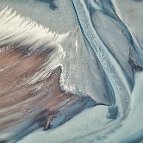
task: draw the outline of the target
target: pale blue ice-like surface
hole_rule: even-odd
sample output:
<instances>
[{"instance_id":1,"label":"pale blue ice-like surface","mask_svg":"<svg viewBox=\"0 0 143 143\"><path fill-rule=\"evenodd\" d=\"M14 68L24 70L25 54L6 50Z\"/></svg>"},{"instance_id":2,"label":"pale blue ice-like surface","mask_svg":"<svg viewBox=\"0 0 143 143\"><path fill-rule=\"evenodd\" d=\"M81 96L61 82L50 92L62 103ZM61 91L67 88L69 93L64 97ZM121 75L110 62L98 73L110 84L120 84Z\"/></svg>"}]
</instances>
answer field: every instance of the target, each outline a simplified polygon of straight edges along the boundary
<instances>
[{"instance_id":1,"label":"pale blue ice-like surface","mask_svg":"<svg viewBox=\"0 0 143 143\"><path fill-rule=\"evenodd\" d=\"M143 62L142 59L142 51L138 41L136 33L136 24L133 22L133 30L131 30L132 24L130 26L128 31L128 24L125 28L124 19L121 15L122 11L119 4L115 2L116 6L119 7L119 11L112 9L111 4L109 0L95 0L97 1L90 0L86 1L82 0L71 0L54 1L58 8L53 11L52 12L47 4L36 0L24 1L12 0L14 1L6 0L1 0L0 4L8 5L24 15L24 16L28 16L39 23L50 28L51 31L55 31L61 33L69 32L68 39L61 44L63 55L53 62L51 66L58 64L62 65L62 73L60 82L62 88L73 93L79 94L82 96L90 96L98 102L114 105L119 108L119 114L117 120L107 119L108 107L104 106L98 106L84 111L79 115L63 125L55 129L46 132L38 131L28 136L18 143L48 143L46 142L55 143L94 143L103 142L107 143L114 142L129 142L135 140L141 136L143 127L142 124L143 117L140 112L143 110L142 101L142 97L143 89L142 91L143 72L134 72L128 62L129 58L129 52L132 48L133 61L132 66L138 65L142 66ZM56 53L55 53L52 58L60 56ZM139 34L139 41L141 41L141 34ZM66 26L63 26L63 19L64 21ZM134 50L134 48L138 48L138 50ZM126 114L125 118L121 118ZM131 22L135 20L130 19ZM117 17L119 16L122 21ZM42 16L41 13L45 13Z\"/></svg>"}]
</instances>

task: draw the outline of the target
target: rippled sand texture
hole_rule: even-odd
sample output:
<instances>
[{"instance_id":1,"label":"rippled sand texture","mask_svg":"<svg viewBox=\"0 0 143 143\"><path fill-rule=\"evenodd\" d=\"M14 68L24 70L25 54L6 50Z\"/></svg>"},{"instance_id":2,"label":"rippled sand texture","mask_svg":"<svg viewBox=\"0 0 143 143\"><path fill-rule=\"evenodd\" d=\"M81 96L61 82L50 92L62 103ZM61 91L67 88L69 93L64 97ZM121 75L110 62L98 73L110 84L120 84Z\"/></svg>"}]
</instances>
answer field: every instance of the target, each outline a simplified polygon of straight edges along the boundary
<instances>
[{"instance_id":1,"label":"rippled sand texture","mask_svg":"<svg viewBox=\"0 0 143 143\"><path fill-rule=\"evenodd\" d=\"M143 2L138 0L126 0L125 2L121 0L27 0L23 1L15 0L1 0L0 3L0 96L0 142L40 143L62 143L66 142L71 143L75 142L90 143L108 143L113 142L117 143L130 142L136 142L142 139L142 117L139 112L142 110L142 79L143 61L142 34L143 32L141 28L142 22L141 6L143 6ZM38 129L40 130L34 133Z\"/></svg>"}]
</instances>

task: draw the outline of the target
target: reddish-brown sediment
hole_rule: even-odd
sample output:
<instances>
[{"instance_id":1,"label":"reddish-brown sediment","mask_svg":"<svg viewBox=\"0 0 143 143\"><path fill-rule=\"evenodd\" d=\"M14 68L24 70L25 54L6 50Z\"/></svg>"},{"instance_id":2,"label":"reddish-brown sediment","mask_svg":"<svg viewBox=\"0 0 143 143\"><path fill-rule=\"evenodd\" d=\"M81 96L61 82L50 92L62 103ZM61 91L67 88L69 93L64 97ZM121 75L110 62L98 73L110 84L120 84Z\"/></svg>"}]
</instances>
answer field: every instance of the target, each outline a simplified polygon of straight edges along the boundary
<instances>
[{"instance_id":1,"label":"reddish-brown sediment","mask_svg":"<svg viewBox=\"0 0 143 143\"><path fill-rule=\"evenodd\" d=\"M90 105L86 105L88 104L87 98L78 96L79 95L73 95L60 90L59 80L61 71L60 67L53 71L50 76L44 79L40 80L33 84L29 84L29 80L33 77L35 73L40 73L42 69L42 64L48 60L48 54L40 53L34 53L29 56L27 56L20 51L21 50L7 50L0 54L0 133L8 131L9 128L12 128L15 133L19 124L19 126L24 122L29 122L33 124L36 122L39 124L39 127L44 127L42 128L47 129L50 127L55 127L65 122L80 112L87 107L94 106L94 104ZM65 117L61 123L54 122L55 118ZM22 130L22 125L21 128Z\"/></svg>"}]
</instances>

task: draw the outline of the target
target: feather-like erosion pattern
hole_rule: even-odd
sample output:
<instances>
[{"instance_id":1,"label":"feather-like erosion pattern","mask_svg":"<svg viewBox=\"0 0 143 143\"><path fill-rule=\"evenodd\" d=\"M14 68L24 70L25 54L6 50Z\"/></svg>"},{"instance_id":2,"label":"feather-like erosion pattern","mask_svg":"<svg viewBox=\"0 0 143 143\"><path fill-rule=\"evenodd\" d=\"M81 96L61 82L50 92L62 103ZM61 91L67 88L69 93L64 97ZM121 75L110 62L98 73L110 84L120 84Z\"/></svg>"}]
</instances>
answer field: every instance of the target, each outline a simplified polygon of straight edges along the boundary
<instances>
[{"instance_id":1,"label":"feather-like erosion pattern","mask_svg":"<svg viewBox=\"0 0 143 143\"><path fill-rule=\"evenodd\" d=\"M68 37L69 33L63 34L59 34L52 32L50 32L48 28L44 28L43 26L32 21L27 18L23 18L19 15L12 9L5 7L0 13L0 133L1 135L0 140L6 140L12 142L19 140L22 137L36 129L43 127L44 130L58 126L62 124L67 121L86 108L88 108L96 105L96 102L89 97L75 95L65 91L61 90L59 80L60 82L60 76L62 71L61 60L64 56L62 44L67 37Z\"/></svg>"}]
</instances>

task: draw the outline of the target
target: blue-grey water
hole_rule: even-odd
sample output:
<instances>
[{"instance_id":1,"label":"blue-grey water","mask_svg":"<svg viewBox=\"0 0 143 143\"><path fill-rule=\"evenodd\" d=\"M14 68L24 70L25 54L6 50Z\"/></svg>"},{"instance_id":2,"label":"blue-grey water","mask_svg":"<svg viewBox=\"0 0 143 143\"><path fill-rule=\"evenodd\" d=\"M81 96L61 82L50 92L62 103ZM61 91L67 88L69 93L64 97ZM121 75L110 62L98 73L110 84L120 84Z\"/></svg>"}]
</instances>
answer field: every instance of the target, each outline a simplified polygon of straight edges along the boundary
<instances>
[{"instance_id":1,"label":"blue-grey water","mask_svg":"<svg viewBox=\"0 0 143 143\"><path fill-rule=\"evenodd\" d=\"M8 16L3 18L5 19L16 11L14 22L16 23L14 28L9 29L15 34L22 33L22 28L25 27L24 37L30 29L34 27L31 33L31 39L23 42L27 43L39 40L40 42L30 49L36 48L46 41L55 42L58 50L50 57L50 61L45 69L41 74L43 79L49 74L46 74L60 65L62 69L60 80L61 89L71 93L77 94L81 96L89 96L98 103L109 105L109 107L103 105L94 107L86 110L60 127L44 132L39 130L27 136L19 141L19 143L49 143L101 143L116 142L114 143L138 142L142 139L143 119L141 112L143 108L142 88L143 72L143 57L142 38L143 31L141 27L143 23L142 19L142 10L143 2L139 1L129 0L124 1L122 0L65 0L27 0L23 1L15 0L0 0L1 11L7 6L5 13L9 10ZM27 18L35 23L38 23L37 27L30 25L26 27ZM2 21L0 27L7 29L9 28L9 23L3 25ZM9 33L6 30L1 29L2 37ZM15 37L11 40L21 40L22 36L20 37ZM35 77L32 82L39 79L39 77ZM21 17L24 17L22 23L20 23ZM0 135L0 138L5 138L5 135ZM13 31L17 28L17 33ZM17 27L23 24L23 27ZM0 17L4 17L2 13ZM20 13L20 17L16 16ZM40 24L43 27L40 29Z\"/></svg>"}]
</instances>

